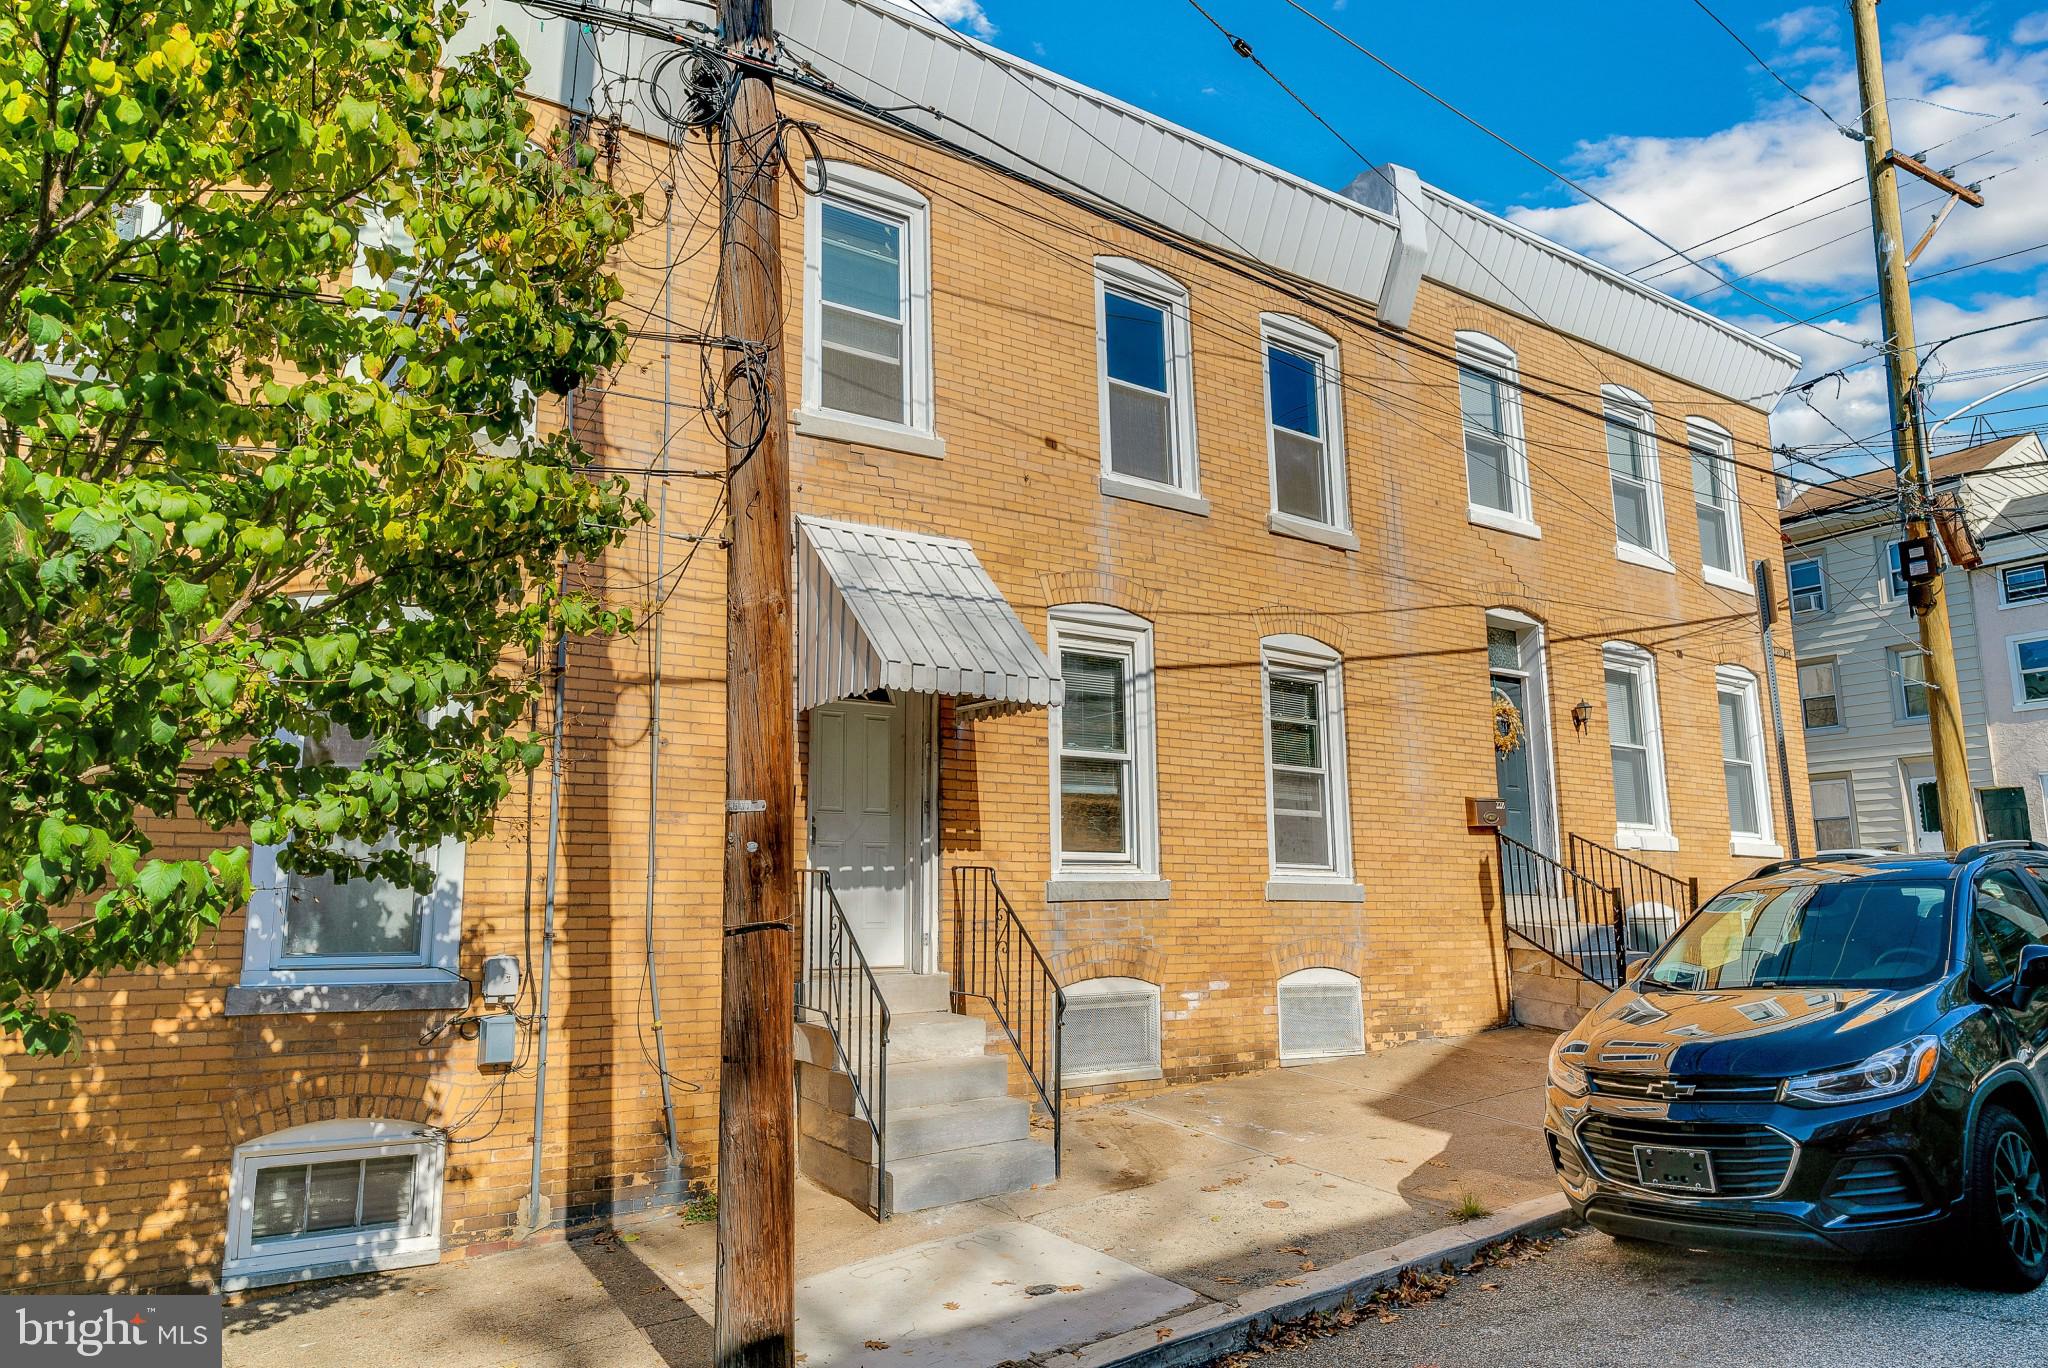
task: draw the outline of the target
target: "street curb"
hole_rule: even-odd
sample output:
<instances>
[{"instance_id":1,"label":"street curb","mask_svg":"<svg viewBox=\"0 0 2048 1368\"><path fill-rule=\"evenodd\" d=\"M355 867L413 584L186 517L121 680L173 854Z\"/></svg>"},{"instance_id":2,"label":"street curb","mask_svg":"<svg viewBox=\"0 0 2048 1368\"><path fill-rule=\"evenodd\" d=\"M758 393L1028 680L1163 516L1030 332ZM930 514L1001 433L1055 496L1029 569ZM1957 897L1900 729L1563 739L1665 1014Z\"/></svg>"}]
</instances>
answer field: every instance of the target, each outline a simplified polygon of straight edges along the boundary
<instances>
[{"instance_id":1,"label":"street curb","mask_svg":"<svg viewBox=\"0 0 2048 1368\"><path fill-rule=\"evenodd\" d=\"M1517 1235L1556 1229L1571 1221L1570 1207L1562 1192L1526 1201L1488 1218L1428 1232L1395 1245L1351 1258L1301 1277L1299 1286L1260 1288L1234 1301L1202 1307L1075 1349L1034 1361L1050 1368L1191 1368L1244 1348L1256 1333L1267 1326L1357 1302L1414 1268L1434 1268L1442 1262L1465 1263L1483 1248Z\"/></svg>"}]
</instances>

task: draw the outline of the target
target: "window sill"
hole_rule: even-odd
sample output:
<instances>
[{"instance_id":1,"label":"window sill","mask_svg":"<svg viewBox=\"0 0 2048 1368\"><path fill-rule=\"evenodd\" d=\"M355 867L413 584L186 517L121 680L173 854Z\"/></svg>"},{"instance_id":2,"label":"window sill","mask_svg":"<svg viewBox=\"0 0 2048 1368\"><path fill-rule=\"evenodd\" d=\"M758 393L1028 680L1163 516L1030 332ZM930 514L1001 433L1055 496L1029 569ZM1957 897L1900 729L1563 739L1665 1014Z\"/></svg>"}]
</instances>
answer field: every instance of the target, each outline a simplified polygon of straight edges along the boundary
<instances>
[{"instance_id":1,"label":"window sill","mask_svg":"<svg viewBox=\"0 0 2048 1368\"><path fill-rule=\"evenodd\" d=\"M1269 513L1268 524L1270 531L1276 534L1350 551L1359 550L1359 538L1351 531L1310 521L1293 515L1275 511Z\"/></svg>"},{"instance_id":2,"label":"window sill","mask_svg":"<svg viewBox=\"0 0 2048 1368\"><path fill-rule=\"evenodd\" d=\"M1753 587L1749 582L1738 575L1710 566L1702 566L1702 578L1708 584L1730 591L1753 596L1754 592Z\"/></svg>"},{"instance_id":3,"label":"window sill","mask_svg":"<svg viewBox=\"0 0 2048 1368\"><path fill-rule=\"evenodd\" d=\"M1514 514L1482 506L1468 504L1468 520L1472 524L1506 532L1531 539L1542 539L1541 529L1533 522Z\"/></svg>"},{"instance_id":4,"label":"window sill","mask_svg":"<svg viewBox=\"0 0 2048 1368\"><path fill-rule=\"evenodd\" d=\"M1680 849L1676 836L1668 832L1640 829L1618 828L1614 842L1617 849L1662 852L1674 852Z\"/></svg>"},{"instance_id":5,"label":"window sill","mask_svg":"<svg viewBox=\"0 0 2048 1368\"><path fill-rule=\"evenodd\" d=\"M946 443L942 437L872 420L809 409L798 409L792 415L792 426L803 435L829 440L881 448L934 459L942 459L946 453Z\"/></svg>"},{"instance_id":6,"label":"window sill","mask_svg":"<svg viewBox=\"0 0 2048 1368\"><path fill-rule=\"evenodd\" d=\"M220 1290L225 1294L295 1282L430 1265L440 1262L441 1252L438 1237L426 1237L422 1240L408 1240L396 1250L323 1260L310 1251L301 1261L278 1255L260 1256L246 1261L240 1270L233 1261L223 1266Z\"/></svg>"},{"instance_id":7,"label":"window sill","mask_svg":"<svg viewBox=\"0 0 2048 1368\"><path fill-rule=\"evenodd\" d=\"M1076 1078L1062 1078L1062 1092L1086 1088L1129 1082L1154 1081L1163 1078L1163 1070L1158 1066L1100 1073Z\"/></svg>"},{"instance_id":8,"label":"window sill","mask_svg":"<svg viewBox=\"0 0 2048 1368\"><path fill-rule=\"evenodd\" d=\"M1676 574L1675 565L1664 556L1629 543L1617 541L1614 554L1619 561L1668 574Z\"/></svg>"},{"instance_id":9,"label":"window sill","mask_svg":"<svg viewBox=\"0 0 2048 1368\"><path fill-rule=\"evenodd\" d=\"M1210 515L1211 506L1208 500L1181 490L1106 472L1099 477L1099 491L1106 496L1134 501L1205 517Z\"/></svg>"},{"instance_id":10,"label":"window sill","mask_svg":"<svg viewBox=\"0 0 2048 1368\"><path fill-rule=\"evenodd\" d=\"M1171 898L1171 880L1147 877L1100 877L1092 878L1068 876L1048 880L1044 887L1044 899L1048 902L1094 902L1163 901Z\"/></svg>"},{"instance_id":11,"label":"window sill","mask_svg":"<svg viewBox=\"0 0 2048 1368\"><path fill-rule=\"evenodd\" d=\"M1362 903L1365 899L1365 891L1362 884L1343 880L1298 878L1288 879L1276 878L1268 881L1265 887L1265 896L1268 901L1354 903Z\"/></svg>"},{"instance_id":12,"label":"window sill","mask_svg":"<svg viewBox=\"0 0 2048 1368\"><path fill-rule=\"evenodd\" d=\"M229 1016L350 1012L459 1010L468 1006L472 989L467 979L446 975L430 981L394 982L303 982L287 984L236 985L227 989L225 1014Z\"/></svg>"},{"instance_id":13,"label":"window sill","mask_svg":"<svg viewBox=\"0 0 2048 1368\"><path fill-rule=\"evenodd\" d=\"M1784 858L1785 852L1783 846L1776 842L1749 837L1731 837L1730 848L1732 856L1748 858L1779 859Z\"/></svg>"}]
</instances>

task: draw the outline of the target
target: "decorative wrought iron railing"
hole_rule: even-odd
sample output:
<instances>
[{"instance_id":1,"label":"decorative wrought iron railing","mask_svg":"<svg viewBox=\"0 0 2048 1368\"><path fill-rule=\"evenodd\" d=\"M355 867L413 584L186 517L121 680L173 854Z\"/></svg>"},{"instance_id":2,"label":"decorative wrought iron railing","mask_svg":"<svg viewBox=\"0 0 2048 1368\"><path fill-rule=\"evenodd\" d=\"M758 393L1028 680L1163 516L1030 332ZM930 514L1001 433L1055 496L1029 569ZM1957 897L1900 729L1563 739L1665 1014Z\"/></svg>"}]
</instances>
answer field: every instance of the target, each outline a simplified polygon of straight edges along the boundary
<instances>
[{"instance_id":1,"label":"decorative wrought iron railing","mask_svg":"<svg viewBox=\"0 0 2048 1368\"><path fill-rule=\"evenodd\" d=\"M1573 832L1567 839L1566 861L1575 872L1616 893L1623 913L1624 956L1632 959L1654 952L1700 905L1698 878L1683 879Z\"/></svg>"},{"instance_id":2,"label":"decorative wrought iron railing","mask_svg":"<svg viewBox=\"0 0 2048 1368\"><path fill-rule=\"evenodd\" d=\"M887 1051L891 1014L874 974L857 943L825 869L799 870L803 957L795 989L799 1016L807 1012L821 1018L832 1034L837 1067L848 1077L856 1110L872 1131L874 1188L872 1212L878 1221L888 1219L885 1191L887 1102Z\"/></svg>"},{"instance_id":3,"label":"decorative wrought iron railing","mask_svg":"<svg viewBox=\"0 0 2048 1368\"><path fill-rule=\"evenodd\" d=\"M1066 1002L1063 990L999 884L994 867L965 865L954 870L956 896L952 948L952 991L956 998L978 998L986 1002L1002 1027L1051 1121L1056 1177L1060 1171L1062 1131L1061 1032Z\"/></svg>"},{"instance_id":4,"label":"decorative wrought iron railing","mask_svg":"<svg viewBox=\"0 0 2048 1368\"><path fill-rule=\"evenodd\" d=\"M1496 833L1501 893L1505 926L1594 982L1610 987L1619 986L1623 969L1624 930L1618 894L1551 857L1502 833Z\"/></svg>"}]
</instances>

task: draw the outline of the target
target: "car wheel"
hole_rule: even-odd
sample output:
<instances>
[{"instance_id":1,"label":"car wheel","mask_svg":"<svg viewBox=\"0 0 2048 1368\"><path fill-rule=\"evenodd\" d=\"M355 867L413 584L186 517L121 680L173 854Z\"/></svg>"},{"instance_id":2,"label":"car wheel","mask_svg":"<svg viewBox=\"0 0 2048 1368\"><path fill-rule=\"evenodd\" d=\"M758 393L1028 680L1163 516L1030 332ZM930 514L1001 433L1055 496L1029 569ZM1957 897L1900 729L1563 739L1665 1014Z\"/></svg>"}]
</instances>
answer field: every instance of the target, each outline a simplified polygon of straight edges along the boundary
<instances>
[{"instance_id":1,"label":"car wheel","mask_svg":"<svg viewBox=\"0 0 2048 1368\"><path fill-rule=\"evenodd\" d=\"M1969 1152L1967 1222L1971 1259L1980 1280L1988 1286L2009 1291L2030 1291L2048 1278L2048 1169L2035 1134L2013 1112L1991 1105L1982 1112L1974 1131Z\"/></svg>"}]
</instances>

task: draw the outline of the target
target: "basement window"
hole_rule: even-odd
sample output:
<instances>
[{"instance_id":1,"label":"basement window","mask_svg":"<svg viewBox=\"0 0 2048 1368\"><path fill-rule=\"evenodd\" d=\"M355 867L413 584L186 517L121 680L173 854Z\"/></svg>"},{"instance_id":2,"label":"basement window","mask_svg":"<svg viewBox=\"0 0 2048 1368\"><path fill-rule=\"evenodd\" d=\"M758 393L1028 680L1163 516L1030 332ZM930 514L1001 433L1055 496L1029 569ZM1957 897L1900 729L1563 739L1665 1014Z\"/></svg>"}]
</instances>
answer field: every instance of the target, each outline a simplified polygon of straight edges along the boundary
<instances>
[{"instance_id":1,"label":"basement window","mask_svg":"<svg viewBox=\"0 0 2048 1368\"><path fill-rule=\"evenodd\" d=\"M374 1118L313 1123L274 1133L236 1149L230 1181L227 1255L222 1268L223 1290L230 1291L310 1278L407 1267L439 1261L439 1223L445 1140L438 1130Z\"/></svg>"},{"instance_id":2,"label":"basement window","mask_svg":"<svg viewBox=\"0 0 2048 1368\"><path fill-rule=\"evenodd\" d=\"M1101 977L1066 987L1066 1010L1061 1035L1063 1087L1086 1086L1160 1078L1160 988L1139 978Z\"/></svg>"},{"instance_id":3,"label":"basement window","mask_svg":"<svg viewBox=\"0 0 2048 1368\"><path fill-rule=\"evenodd\" d=\"M1278 1003L1280 1059L1285 1064L1364 1053L1364 1038L1361 985L1357 976L1334 968L1318 967L1300 970L1278 980Z\"/></svg>"}]
</instances>

